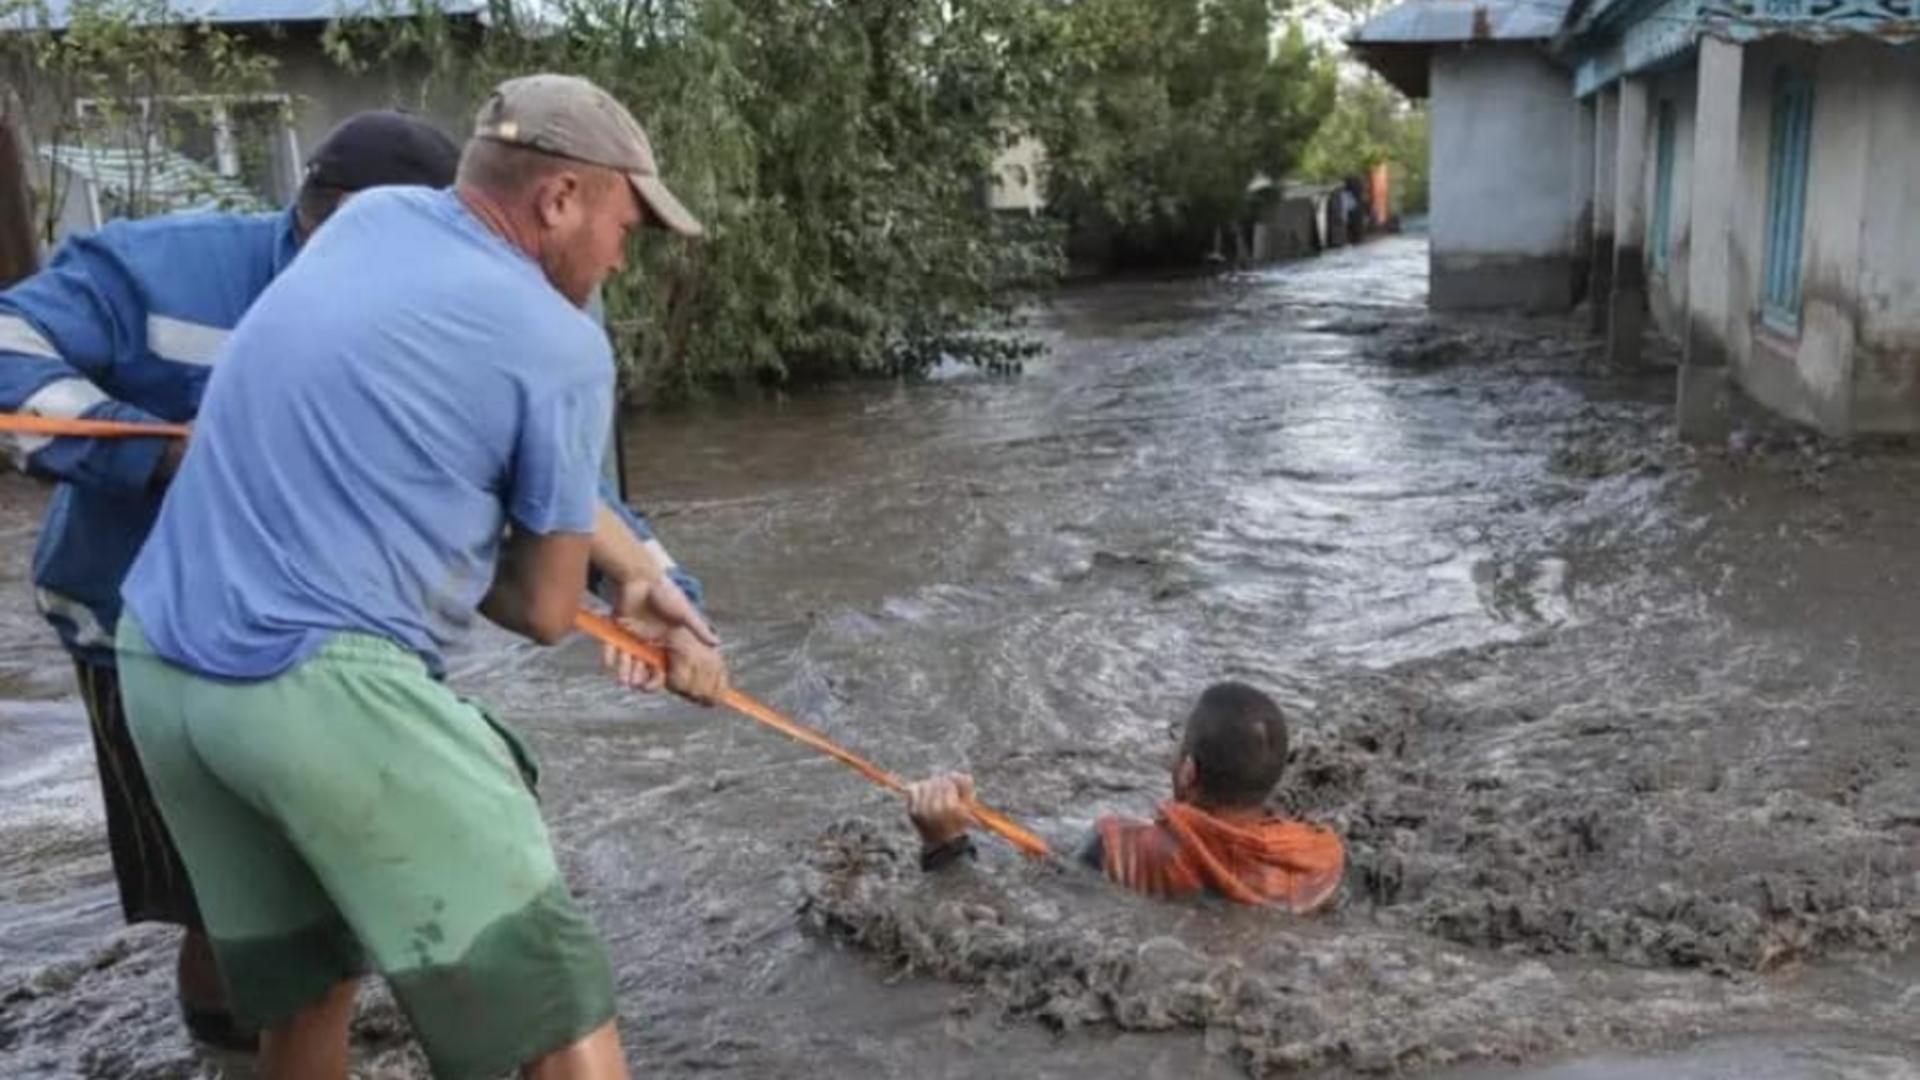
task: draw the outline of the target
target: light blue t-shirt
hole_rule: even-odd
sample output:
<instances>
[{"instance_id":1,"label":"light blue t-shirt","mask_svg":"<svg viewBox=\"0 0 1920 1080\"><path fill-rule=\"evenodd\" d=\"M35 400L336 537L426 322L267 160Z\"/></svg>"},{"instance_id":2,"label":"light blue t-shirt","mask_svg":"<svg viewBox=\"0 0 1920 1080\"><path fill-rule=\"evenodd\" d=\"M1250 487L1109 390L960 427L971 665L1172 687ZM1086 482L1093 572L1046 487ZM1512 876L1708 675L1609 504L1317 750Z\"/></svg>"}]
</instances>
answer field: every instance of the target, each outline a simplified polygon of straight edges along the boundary
<instances>
[{"instance_id":1,"label":"light blue t-shirt","mask_svg":"<svg viewBox=\"0 0 1920 1080\"><path fill-rule=\"evenodd\" d=\"M237 325L209 383L185 460L122 595L161 657L207 676L238 680L268 679L309 657L337 630L381 635L419 653L437 675L444 670L442 651L467 630L491 581L506 521L536 533L590 533L596 512L598 469L612 406L613 366L605 332L550 285L538 266L472 215L453 192L392 188L358 195L329 221Z\"/></svg>"}]
</instances>

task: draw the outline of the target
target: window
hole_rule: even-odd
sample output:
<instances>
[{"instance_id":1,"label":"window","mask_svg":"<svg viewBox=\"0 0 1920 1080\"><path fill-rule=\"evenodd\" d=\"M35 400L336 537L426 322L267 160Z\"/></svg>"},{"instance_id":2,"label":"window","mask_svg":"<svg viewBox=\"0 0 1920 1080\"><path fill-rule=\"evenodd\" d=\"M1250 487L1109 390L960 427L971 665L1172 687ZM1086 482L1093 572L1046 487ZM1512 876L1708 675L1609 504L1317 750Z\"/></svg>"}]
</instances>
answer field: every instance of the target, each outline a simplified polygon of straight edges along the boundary
<instances>
[{"instance_id":1,"label":"window","mask_svg":"<svg viewBox=\"0 0 1920 1080\"><path fill-rule=\"evenodd\" d=\"M1783 69L1776 78L1773 93L1762 305L1763 320L1789 333L1798 333L1801 308L1802 245L1810 154L1810 133L1812 114L1812 82L1806 76Z\"/></svg>"},{"instance_id":2,"label":"window","mask_svg":"<svg viewBox=\"0 0 1920 1080\"><path fill-rule=\"evenodd\" d=\"M275 207L287 205L296 194L303 173L289 104L283 96L230 101L215 117L225 130L225 155L219 170L224 175L236 178Z\"/></svg>"},{"instance_id":3,"label":"window","mask_svg":"<svg viewBox=\"0 0 1920 1080\"><path fill-rule=\"evenodd\" d=\"M142 171L164 185L181 172L174 162L184 159L220 181L218 185L198 184L227 202L242 192L263 207L278 207L292 200L300 179L299 152L285 95L223 96L196 95L114 104L88 99L77 102L83 141L119 154L143 158ZM164 204L188 199L189 192L158 191L146 192L144 200Z\"/></svg>"},{"instance_id":4,"label":"window","mask_svg":"<svg viewBox=\"0 0 1920 1080\"><path fill-rule=\"evenodd\" d=\"M1662 273L1667 270L1669 260L1675 161L1676 120L1674 105L1670 99L1659 102L1656 119L1655 187L1649 251L1653 267Z\"/></svg>"}]
</instances>

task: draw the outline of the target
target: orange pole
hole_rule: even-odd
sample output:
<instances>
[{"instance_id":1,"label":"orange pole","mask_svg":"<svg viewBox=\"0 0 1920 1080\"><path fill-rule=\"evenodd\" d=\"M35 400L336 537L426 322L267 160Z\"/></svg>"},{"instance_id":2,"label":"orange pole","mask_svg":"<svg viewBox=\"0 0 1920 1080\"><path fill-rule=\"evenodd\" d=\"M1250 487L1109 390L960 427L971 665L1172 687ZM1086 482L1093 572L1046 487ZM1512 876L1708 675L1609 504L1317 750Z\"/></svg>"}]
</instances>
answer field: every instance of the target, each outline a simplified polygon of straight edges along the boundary
<instances>
[{"instance_id":1,"label":"orange pole","mask_svg":"<svg viewBox=\"0 0 1920 1080\"><path fill-rule=\"evenodd\" d=\"M899 778L740 691L728 689L719 703L845 764L879 786L895 792L905 792L906 786ZM189 433L186 425L48 418L30 415L0 413L0 431L62 436L97 437L184 437ZM667 658L659 648L636 637L609 618L581 608L575 615L575 628L660 670L666 670ZM1045 841L1002 814L974 800L967 809L979 825L1003 837L1028 856L1043 857L1050 852Z\"/></svg>"},{"instance_id":2,"label":"orange pole","mask_svg":"<svg viewBox=\"0 0 1920 1080\"><path fill-rule=\"evenodd\" d=\"M30 414L0 413L0 432L52 436L107 438L122 437L188 437L189 425L177 424L44 417Z\"/></svg>"},{"instance_id":3,"label":"orange pole","mask_svg":"<svg viewBox=\"0 0 1920 1080\"><path fill-rule=\"evenodd\" d=\"M798 723L741 691L730 689L720 697L721 704L845 764L879 786L895 792L905 792L906 786L899 778L833 742L825 736ZM629 633L612 619L583 609L575 615L575 628L662 671L668 662L661 650ZM998 812L976 801L967 808L979 825L1001 836L1030 857L1045 857L1049 849L1044 840Z\"/></svg>"}]
</instances>

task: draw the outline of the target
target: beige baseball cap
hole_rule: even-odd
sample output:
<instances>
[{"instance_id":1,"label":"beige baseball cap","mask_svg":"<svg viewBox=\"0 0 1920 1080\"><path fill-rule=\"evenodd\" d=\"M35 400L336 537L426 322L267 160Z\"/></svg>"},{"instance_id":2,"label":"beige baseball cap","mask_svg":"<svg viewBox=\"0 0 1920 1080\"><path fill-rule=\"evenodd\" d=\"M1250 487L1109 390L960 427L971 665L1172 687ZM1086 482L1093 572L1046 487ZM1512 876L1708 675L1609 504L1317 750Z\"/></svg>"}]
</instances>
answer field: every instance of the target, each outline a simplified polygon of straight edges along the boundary
<instances>
[{"instance_id":1,"label":"beige baseball cap","mask_svg":"<svg viewBox=\"0 0 1920 1080\"><path fill-rule=\"evenodd\" d=\"M539 74L511 79L497 86L477 115L475 137L506 143L625 173L638 196L661 226L691 239L703 236L703 227L662 182L650 142L642 127L622 104L588 79L559 74Z\"/></svg>"}]
</instances>

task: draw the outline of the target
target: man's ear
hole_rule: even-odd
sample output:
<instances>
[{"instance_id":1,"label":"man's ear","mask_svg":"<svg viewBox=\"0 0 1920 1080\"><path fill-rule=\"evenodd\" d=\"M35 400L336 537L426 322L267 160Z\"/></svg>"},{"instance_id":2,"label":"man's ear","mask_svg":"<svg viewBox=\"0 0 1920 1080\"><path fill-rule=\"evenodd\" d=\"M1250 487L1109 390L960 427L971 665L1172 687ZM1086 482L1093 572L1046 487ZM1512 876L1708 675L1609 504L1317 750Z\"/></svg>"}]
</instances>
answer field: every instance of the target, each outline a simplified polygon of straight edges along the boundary
<instances>
[{"instance_id":1,"label":"man's ear","mask_svg":"<svg viewBox=\"0 0 1920 1080\"><path fill-rule=\"evenodd\" d=\"M579 212L579 201L582 195L582 183L579 174L567 168L549 177L539 185L536 209L542 225L551 229L559 226Z\"/></svg>"},{"instance_id":2,"label":"man's ear","mask_svg":"<svg viewBox=\"0 0 1920 1080\"><path fill-rule=\"evenodd\" d=\"M1191 755L1183 755L1176 766L1174 778L1174 793L1177 798L1187 798L1193 795L1197 786L1197 765Z\"/></svg>"}]
</instances>

